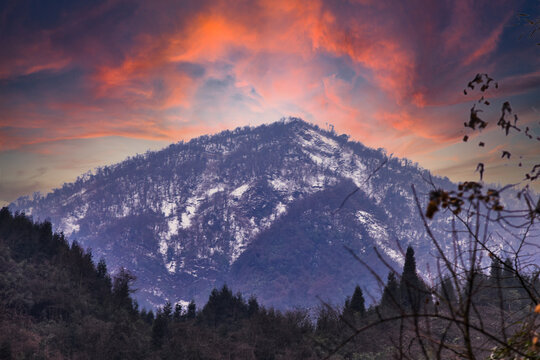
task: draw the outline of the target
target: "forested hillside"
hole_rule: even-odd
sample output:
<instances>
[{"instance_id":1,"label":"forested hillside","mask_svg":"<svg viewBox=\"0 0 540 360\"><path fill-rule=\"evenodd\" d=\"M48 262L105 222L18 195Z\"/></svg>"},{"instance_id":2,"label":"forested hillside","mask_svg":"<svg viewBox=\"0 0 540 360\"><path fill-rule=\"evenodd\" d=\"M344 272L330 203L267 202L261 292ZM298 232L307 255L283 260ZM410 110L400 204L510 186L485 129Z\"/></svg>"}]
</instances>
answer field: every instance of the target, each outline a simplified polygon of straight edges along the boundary
<instances>
[{"instance_id":1,"label":"forested hillside","mask_svg":"<svg viewBox=\"0 0 540 360\"><path fill-rule=\"evenodd\" d=\"M34 224L24 215L13 215L5 208L0 211L0 333L0 359L47 359L51 358L90 359L136 359L169 358L204 359L239 358L316 358L316 349L310 339L313 327L305 312L300 311L283 314L274 310L261 308L254 298L246 301L241 295L235 295L227 288L212 292L208 303L198 312L193 302L185 309L168 303L154 315L152 311L141 310L131 297L133 276L121 268L111 280L103 260L95 265L90 251L85 251L75 242L70 246L63 235L53 234L50 223Z\"/></svg>"},{"instance_id":2,"label":"forested hillside","mask_svg":"<svg viewBox=\"0 0 540 360\"><path fill-rule=\"evenodd\" d=\"M23 214L12 215L6 207L0 213L0 359L286 359L317 359L329 356L333 359L387 359L403 351L395 339L408 343L407 357L421 356L422 346L413 340L416 336L411 317L432 329L432 335L454 344L456 349L441 348L439 355L447 358L461 347L459 328L444 319L451 309L459 309L464 295L454 289L451 280L444 281L435 287L426 284L417 274L414 250L408 247L402 274L389 272L381 298L368 308L362 286L357 286L351 297L342 300L344 305L337 308L321 303L318 312L310 313L301 309L284 313L263 307L254 297L247 299L226 286L212 291L205 305L198 309L194 301L184 308L180 303L168 302L156 311L140 309L132 297L134 276L125 269L117 269L111 279L104 260L95 264L90 251L82 249L75 241L70 245L63 235L52 232L50 223L35 224ZM530 340L530 331L521 327L519 319L531 311L530 303L508 261L506 265L493 261L490 268L483 272L479 269L473 289L475 293L473 324L480 321L485 331L476 337L480 345L478 356L487 356L498 346L496 353L505 359L513 348L532 358L538 358L538 353ZM511 346L507 348L487 336L500 331L498 319L501 315L516 320L507 330ZM534 291L539 291L536 273L526 279L536 283ZM441 315L426 321L425 315L434 312Z\"/></svg>"}]
</instances>

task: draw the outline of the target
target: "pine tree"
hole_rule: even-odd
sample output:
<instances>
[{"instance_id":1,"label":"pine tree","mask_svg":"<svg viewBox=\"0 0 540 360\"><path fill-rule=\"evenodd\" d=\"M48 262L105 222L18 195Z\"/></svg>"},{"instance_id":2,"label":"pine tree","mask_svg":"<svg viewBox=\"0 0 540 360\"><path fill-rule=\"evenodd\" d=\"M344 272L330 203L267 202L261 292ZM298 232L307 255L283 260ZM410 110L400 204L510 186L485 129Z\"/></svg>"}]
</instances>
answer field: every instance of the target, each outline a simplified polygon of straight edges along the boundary
<instances>
[{"instance_id":1,"label":"pine tree","mask_svg":"<svg viewBox=\"0 0 540 360\"><path fill-rule=\"evenodd\" d=\"M365 300L363 296L363 293L360 287L360 286L357 285L353 294L352 298L350 299L349 306L352 312L360 314L362 317L365 313Z\"/></svg>"},{"instance_id":2,"label":"pine tree","mask_svg":"<svg viewBox=\"0 0 540 360\"><path fill-rule=\"evenodd\" d=\"M441 296L441 300L442 300L447 304L455 304L457 300L453 284L452 283L452 279L448 276L446 276L441 283L440 290L439 292Z\"/></svg>"},{"instance_id":3,"label":"pine tree","mask_svg":"<svg viewBox=\"0 0 540 360\"><path fill-rule=\"evenodd\" d=\"M490 267L490 279L492 283L496 285L500 283L502 274L503 266L500 260L496 257L492 257L492 259Z\"/></svg>"},{"instance_id":4,"label":"pine tree","mask_svg":"<svg viewBox=\"0 0 540 360\"><path fill-rule=\"evenodd\" d=\"M248 316L251 317L259 312L259 305L256 298L253 296L251 296L248 301Z\"/></svg>"},{"instance_id":5,"label":"pine tree","mask_svg":"<svg viewBox=\"0 0 540 360\"><path fill-rule=\"evenodd\" d=\"M179 321L181 319L182 315L182 305L180 303L176 303L174 312L173 317L174 321Z\"/></svg>"},{"instance_id":6,"label":"pine tree","mask_svg":"<svg viewBox=\"0 0 540 360\"><path fill-rule=\"evenodd\" d=\"M386 286L385 286L381 300L381 307L385 310L389 310L397 308L399 305L400 298L399 295L399 285L396 278L395 274L392 270L388 275Z\"/></svg>"},{"instance_id":7,"label":"pine tree","mask_svg":"<svg viewBox=\"0 0 540 360\"><path fill-rule=\"evenodd\" d=\"M186 314L186 318L189 319L194 319L196 316L196 305L193 299L188 305Z\"/></svg>"},{"instance_id":8,"label":"pine tree","mask_svg":"<svg viewBox=\"0 0 540 360\"><path fill-rule=\"evenodd\" d=\"M101 258L97 265L96 269L97 275L99 278L103 279L106 277L108 273L106 263L104 259L102 258Z\"/></svg>"},{"instance_id":9,"label":"pine tree","mask_svg":"<svg viewBox=\"0 0 540 360\"><path fill-rule=\"evenodd\" d=\"M168 320L161 309L158 309L155 320L153 321L152 332L152 343L155 348L159 348L163 345L163 341L168 330Z\"/></svg>"},{"instance_id":10,"label":"pine tree","mask_svg":"<svg viewBox=\"0 0 540 360\"><path fill-rule=\"evenodd\" d=\"M132 283L136 280L136 277L132 274L125 268L121 268L118 274L114 277L113 284L113 295L115 299L118 306L126 308L129 310L133 310L133 304L130 295L133 291L131 288Z\"/></svg>"},{"instance_id":11,"label":"pine tree","mask_svg":"<svg viewBox=\"0 0 540 360\"><path fill-rule=\"evenodd\" d=\"M149 310L146 315L145 320L148 324L152 325L154 321L154 315L152 310Z\"/></svg>"},{"instance_id":12,"label":"pine tree","mask_svg":"<svg viewBox=\"0 0 540 360\"><path fill-rule=\"evenodd\" d=\"M404 308L413 310L414 311L418 311L422 302L422 300L426 292L425 286L419 277L416 271L416 262L413 249L410 245L407 249L403 271L400 283L400 296L401 304Z\"/></svg>"},{"instance_id":13,"label":"pine tree","mask_svg":"<svg viewBox=\"0 0 540 360\"><path fill-rule=\"evenodd\" d=\"M162 312L164 317L168 320L170 320L172 317L172 304L168 301L167 301L163 308Z\"/></svg>"}]
</instances>

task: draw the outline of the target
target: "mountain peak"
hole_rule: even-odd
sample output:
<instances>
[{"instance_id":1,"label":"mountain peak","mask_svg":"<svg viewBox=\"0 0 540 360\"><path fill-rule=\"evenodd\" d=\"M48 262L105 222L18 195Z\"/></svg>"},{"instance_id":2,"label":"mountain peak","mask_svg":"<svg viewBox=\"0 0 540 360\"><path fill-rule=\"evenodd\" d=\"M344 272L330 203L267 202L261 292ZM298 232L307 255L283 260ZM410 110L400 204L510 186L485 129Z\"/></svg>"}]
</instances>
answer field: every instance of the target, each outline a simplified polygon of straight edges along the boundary
<instances>
[{"instance_id":1,"label":"mountain peak","mask_svg":"<svg viewBox=\"0 0 540 360\"><path fill-rule=\"evenodd\" d=\"M112 267L126 267L138 275L139 302L148 306L161 305L165 300L184 301L205 299L212 287L225 282L246 293L258 295L262 303L283 308L317 303L317 297L340 300L351 292L365 270L344 250L345 245L370 261L376 258L372 249L376 248L391 263L400 264L402 256L396 249L396 239L403 243L414 242L419 252L425 250L423 230L414 217L415 209L409 189L411 182L422 184L422 171L408 162L393 158L388 161L384 154L335 133L332 127L326 130L297 118L287 118L277 122L256 127L246 127L204 136L97 170L43 197L20 199L9 207L32 215L35 220L50 219L55 229L93 250L95 258L104 257ZM358 187L359 191L336 213L344 198ZM428 193L429 189L419 184L419 192ZM383 163L387 164L374 175L373 171ZM366 286L376 285L365 279Z\"/></svg>"}]
</instances>

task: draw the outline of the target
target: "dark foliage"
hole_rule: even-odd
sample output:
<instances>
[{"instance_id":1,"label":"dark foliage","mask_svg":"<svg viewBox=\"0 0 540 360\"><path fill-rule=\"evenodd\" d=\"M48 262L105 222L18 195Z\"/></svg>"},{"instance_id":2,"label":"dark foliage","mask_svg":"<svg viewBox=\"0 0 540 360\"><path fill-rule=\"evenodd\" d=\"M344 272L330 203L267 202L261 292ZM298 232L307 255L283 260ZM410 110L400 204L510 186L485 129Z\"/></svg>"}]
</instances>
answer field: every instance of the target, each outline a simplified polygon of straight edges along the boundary
<instances>
[{"instance_id":1,"label":"dark foliage","mask_svg":"<svg viewBox=\"0 0 540 360\"><path fill-rule=\"evenodd\" d=\"M305 311L282 313L261 307L255 298L245 302L241 295L235 295L226 287L214 291L201 312L197 313L193 300L184 312L180 304L173 305L169 302L156 311L138 310L136 302L132 299L134 276L122 267L111 280L104 261L93 264L91 252L83 250L75 241L70 245L62 234L53 234L50 223L35 224L23 214L12 215L6 207L0 210L0 328L0 359L7 359L195 359L217 359L228 358L251 359L304 359L317 358L310 337L312 326Z\"/></svg>"},{"instance_id":2,"label":"dark foliage","mask_svg":"<svg viewBox=\"0 0 540 360\"><path fill-rule=\"evenodd\" d=\"M227 286L212 291L206 304L198 311L193 301L184 309L181 304L168 302L156 312L138 309L132 297L134 276L124 269L119 269L111 280L104 260L94 265L91 254L76 243L69 245L62 234L52 234L50 223L36 224L22 214L13 215L5 208L0 211L0 289L0 358L5 359L179 359L319 359L334 353L336 359L387 359L395 355L395 337L403 327L399 320L385 321L399 312L418 311L420 306L443 311L447 307L459 307L459 297L448 277L437 286L440 291L430 290L416 274L414 250L408 249L402 275L390 272L380 303L367 308L361 287L357 286L343 308L336 310L328 306L321 307L315 318L306 311L298 310L284 313L263 307L253 296L246 301L241 294L236 294ZM475 310L489 317L527 307L525 296L521 292L509 258L504 264L494 260L490 268L478 273L475 284ZM420 348L412 341L415 333L400 333L404 340L411 341L409 355L420 354ZM440 295L435 302L416 302L427 293ZM441 320L430 323L435 332L446 325ZM368 329L355 337L356 328ZM493 296L494 287L502 296ZM454 336L451 328L447 334Z\"/></svg>"}]
</instances>

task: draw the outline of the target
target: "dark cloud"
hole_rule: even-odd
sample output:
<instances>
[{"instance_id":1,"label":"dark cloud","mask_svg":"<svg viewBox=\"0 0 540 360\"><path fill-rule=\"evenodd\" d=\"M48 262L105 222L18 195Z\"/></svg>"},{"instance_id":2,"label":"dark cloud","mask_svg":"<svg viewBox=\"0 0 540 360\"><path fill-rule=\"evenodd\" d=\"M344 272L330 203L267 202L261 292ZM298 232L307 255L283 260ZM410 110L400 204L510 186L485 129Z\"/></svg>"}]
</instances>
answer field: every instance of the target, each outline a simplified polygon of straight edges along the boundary
<instances>
[{"instance_id":1,"label":"dark cloud","mask_svg":"<svg viewBox=\"0 0 540 360\"><path fill-rule=\"evenodd\" d=\"M205 67L203 65L195 63L187 62L181 62L177 64L177 69L181 72L185 73L189 76L193 78L199 78L204 76L206 71Z\"/></svg>"}]
</instances>

